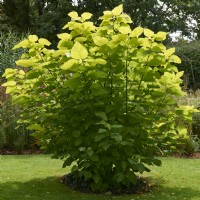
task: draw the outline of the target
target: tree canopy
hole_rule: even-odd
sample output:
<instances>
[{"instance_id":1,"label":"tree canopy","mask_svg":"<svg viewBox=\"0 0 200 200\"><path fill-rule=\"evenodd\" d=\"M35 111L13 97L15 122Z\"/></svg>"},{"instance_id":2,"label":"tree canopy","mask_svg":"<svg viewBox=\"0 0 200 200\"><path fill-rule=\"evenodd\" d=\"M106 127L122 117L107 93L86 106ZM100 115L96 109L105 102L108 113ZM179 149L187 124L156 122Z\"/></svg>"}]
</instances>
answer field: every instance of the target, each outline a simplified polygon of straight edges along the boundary
<instances>
[{"instance_id":1,"label":"tree canopy","mask_svg":"<svg viewBox=\"0 0 200 200\"><path fill-rule=\"evenodd\" d=\"M97 24L99 23L98 17L100 16L103 10L108 10L122 3L124 4L124 12L131 16L133 21L132 28L139 26L147 27L156 32L160 30L168 32L173 32L180 31L182 35L191 38L196 34L196 38L200 38L200 32L199 28L200 18L200 2L196 0L187 0L183 1L179 0L114 0L76 0L78 1L70 0L3 0L1 3L4 9L4 13L8 16L13 25L21 31L30 31L35 33L42 37L46 37L52 40L58 32L62 30L63 25L69 21L67 14L69 11L73 10L80 14L84 12L92 12L93 16L92 20Z\"/></svg>"}]
</instances>

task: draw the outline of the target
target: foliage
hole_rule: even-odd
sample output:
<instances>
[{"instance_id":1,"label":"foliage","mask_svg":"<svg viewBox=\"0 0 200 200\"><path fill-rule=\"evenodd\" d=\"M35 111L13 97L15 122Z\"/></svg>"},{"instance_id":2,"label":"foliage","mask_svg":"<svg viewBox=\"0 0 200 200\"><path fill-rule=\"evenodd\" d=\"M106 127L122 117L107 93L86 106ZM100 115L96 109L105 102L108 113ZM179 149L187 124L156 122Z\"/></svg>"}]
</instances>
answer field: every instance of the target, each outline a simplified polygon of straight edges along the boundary
<instances>
[{"instance_id":1,"label":"foliage","mask_svg":"<svg viewBox=\"0 0 200 200\"><path fill-rule=\"evenodd\" d=\"M31 138L29 129L28 131L25 126L17 124L18 119L19 121L20 114L19 109L15 106L11 105L10 98L7 97L5 101L1 103L0 110L0 149L15 150L19 152L23 150L28 148L29 149L34 147L34 142L33 138Z\"/></svg>"},{"instance_id":2,"label":"foliage","mask_svg":"<svg viewBox=\"0 0 200 200\"><path fill-rule=\"evenodd\" d=\"M25 50L18 50L14 52L12 49L13 45L17 44L21 40L27 35L22 35L20 36L14 32L12 31L10 31L6 33L2 32L0 32L0 75L2 76L6 68L13 68L16 66L15 61L15 60L19 59L23 52L24 54Z\"/></svg>"},{"instance_id":3,"label":"foliage","mask_svg":"<svg viewBox=\"0 0 200 200\"><path fill-rule=\"evenodd\" d=\"M69 29L70 33L59 34L58 50L47 49L51 42L43 38L38 39L37 35L29 35L28 39L22 41L13 48L17 49L22 47L30 50L15 63L25 69L6 69L4 76L8 79L4 85L12 96L14 103L18 104L23 111L21 122L30 123L29 129L36 130L35 136L40 139L41 145L53 153L56 158L64 159L64 167L73 164L72 172L78 176L84 176L86 180L91 180L91 188L96 191L104 191L110 186L119 188L137 183L136 171L142 173L149 170L146 165L161 165L160 161L153 157L154 152L158 150L157 144L165 143L179 132L185 131L185 127L175 127L175 120L177 116L191 121L193 108L188 106L177 107L175 97L183 96L180 85L183 72L179 72L173 63L181 63L180 58L174 54L175 48L166 49L162 42L168 35L164 32L155 33L146 28L137 27L132 31L129 24L133 22L128 15L122 13L122 4L111 11L105 11L101 19L101 24L98 28L89 20L93 14L84 13L80 16L75 12L70 12L71 21L65 25L63 29Z\"/></svg>"},{"instance_id":4,"label":"foliage","mask_svg":"<svg viewBox=\"0 0 200 200\"><path fill-rule=\"evenodd\" d=\"M200 53L199 46L200 42L198 40L188 43L177 43L176 46L177 53L180 57L182 61L182 63L178 66L179 70L183 70L185 71L184 80L184 85L186 89L190 89L195 90L199 88L200 88L200 79L199 81L200 73L200 64L199 66L200 61L199 56L200 58Z\"/></svg>"}]
</instances>

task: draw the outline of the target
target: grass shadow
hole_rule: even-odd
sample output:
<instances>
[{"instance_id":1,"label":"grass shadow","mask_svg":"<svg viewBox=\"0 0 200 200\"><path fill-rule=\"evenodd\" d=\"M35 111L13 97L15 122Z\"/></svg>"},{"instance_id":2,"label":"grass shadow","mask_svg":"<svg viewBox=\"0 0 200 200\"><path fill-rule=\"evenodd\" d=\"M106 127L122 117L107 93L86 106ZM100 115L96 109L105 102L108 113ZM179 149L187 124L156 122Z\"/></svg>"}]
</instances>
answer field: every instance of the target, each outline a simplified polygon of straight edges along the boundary
<instances>
[{"instance_id":1,"label":"grass shadow","mask_svg":"<svg viewBox=\"0 0 200 200\"><path fill-rule=\"evenodd\" d=\"M88 200L110 200L108 199L123 200L140 199L144 200L157 199L167 200L171 199L178 200L182 200L186 199L189 200L200 199L200 191L187 187L182 188L178 186L174 187L175 188L168 187L164 184L164 180L160 179L151 179L156 185L151 192L143 194L135 195L114 196L98 195L93 195L83 194L70 190L68 187L61 183L58 177L48 177L41 179L33 179L27 182L11 182L0 183L0 200L24 200L28 199L33 200Z\"/></svg>"}]
</instances>

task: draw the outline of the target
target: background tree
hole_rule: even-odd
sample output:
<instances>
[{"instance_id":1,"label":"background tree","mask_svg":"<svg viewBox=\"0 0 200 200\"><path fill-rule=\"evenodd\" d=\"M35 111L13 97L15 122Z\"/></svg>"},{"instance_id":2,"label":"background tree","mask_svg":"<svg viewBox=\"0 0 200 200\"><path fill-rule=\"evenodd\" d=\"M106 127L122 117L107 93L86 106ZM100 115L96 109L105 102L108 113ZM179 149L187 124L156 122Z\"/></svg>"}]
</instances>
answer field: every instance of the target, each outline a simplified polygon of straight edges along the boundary
<instances>
[{"instance_id":1,"label":"background tree","mask_svg":"<svg viewBox=\"0 0 200 200\"><path fill-rule=\"evenodd\" d=\"M30 1L28 0L4 0L3 3L4 10L6 15L10 18L10 20L13 25L13 26L17 26L19 30L23 32L28 31L31 27L30 10Z\"/></svg>"},{"instance_id":2,"label":"background tree","mask_svg":"<svg viewBox=\"0 0 200 200\"><path fill-rule=\"evenodd\" d=\"M5 14L2 3L0 1L0 26L1 24L0 28L0 32L4 33L7 32L8 32L8 31L11 26L8 16Z\"/></svg>"},{"instance_id":3,"label":"background tree","mask_svg":"<svg viewBox=\"0 0 200 200\"><path fill-rule=\"evenodd\" d=\"M108 10L122 3L124 4L124 12L130 15L133 21L132 28L138 26L147 27L156 32L160 30L171 32L181 31L182 35L192 38L195 32L196 38L200 38L200 31L199 26L200 20L200 3L196 0L187 0L183 1L179 0L160 0L162 1L154 0L112 0L114 1L106 0L79 0L75 1L71 0L10 0L4 0L3 4L6 15L9 16L13 25L17 25L21 31L25 31L30 30L41 37L45 37L52 40L58 32L61 32L63 25L70 19L66 16L69 11L74 10L80 14L86 11L94 13L93 20L97 25L99 21L98 18L104 10Z\"/></svg>"}]
</instances>

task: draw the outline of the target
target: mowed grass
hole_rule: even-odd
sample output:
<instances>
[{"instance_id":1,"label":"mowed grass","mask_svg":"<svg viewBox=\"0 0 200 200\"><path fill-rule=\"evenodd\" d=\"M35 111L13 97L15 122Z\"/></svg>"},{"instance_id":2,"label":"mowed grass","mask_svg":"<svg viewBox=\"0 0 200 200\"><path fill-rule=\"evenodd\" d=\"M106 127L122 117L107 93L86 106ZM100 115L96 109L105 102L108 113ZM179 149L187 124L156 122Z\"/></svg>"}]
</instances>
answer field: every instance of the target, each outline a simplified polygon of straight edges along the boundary
<instances>
[{"instance_id":1,"label":"mowed grass","mask_svg":"<svg viewBox=\"0 0 200 200\"><path fill-rule=\"evenodd\" d=\"M200 200L200 159L163 158L161 158L163 163L162 167L151 167L151 173L145 174L150 184L155 185L155 188L151 192L143 194L118 196L82 194L82 193L72 191L59 181L59 177L65 174L69 171L69 168L62 169L62 161L51 159L49 155L18 155L16 156L0 156L0 200L24 200L28 199L35 200L112 200L154 200Z\"/></svg>"}]
</instances>

